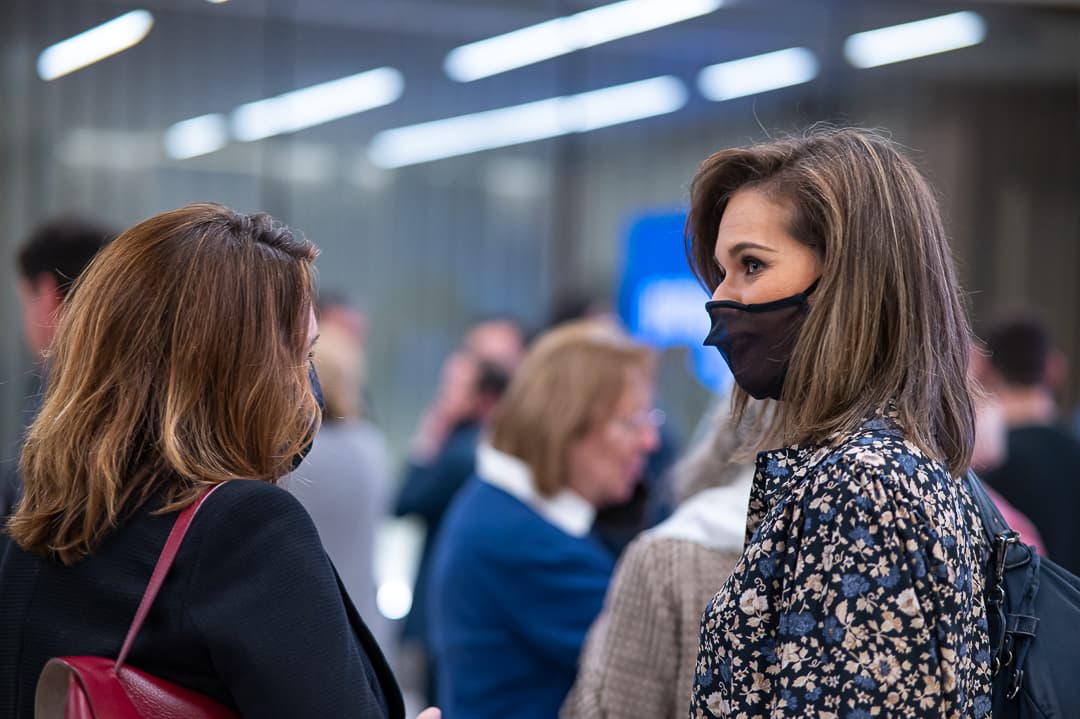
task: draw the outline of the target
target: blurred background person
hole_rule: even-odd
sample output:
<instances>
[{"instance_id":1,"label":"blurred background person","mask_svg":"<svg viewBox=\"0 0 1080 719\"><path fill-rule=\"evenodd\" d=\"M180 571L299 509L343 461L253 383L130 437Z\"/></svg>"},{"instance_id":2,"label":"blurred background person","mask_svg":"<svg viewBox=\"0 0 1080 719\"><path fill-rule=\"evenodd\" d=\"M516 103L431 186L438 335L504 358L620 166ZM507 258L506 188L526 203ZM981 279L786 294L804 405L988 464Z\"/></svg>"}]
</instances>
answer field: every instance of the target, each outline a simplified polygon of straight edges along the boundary
<instances>
[{"instance_id":1,"label":"blurred background person","mask_svg":"<svg viewBox=\"0 0 1080 719\"><path fill-rule=\"evenodd\" d=\"M1076 522L1075 509L1080 506L1080 442L1060 422L1055 395L1064 380L1065 358L1054 346L1044 322L1032 310L1021 310L1004 315L991 323L983 334L988 356L976 358L977 375L1000 408L1007 431L1003 458L980 474L985 481L1033 522L1041 535L1048 557L1073 572L1080 572L1080 523Z\"/></svg>"},{"instance_id":2,"label":"blurred background person","mask_svg":"<svg viewBox=\"0 0 1080 719\"><path fill-rule=\"evenodd\" d=\"M591 628L583 650L576 681L560 712L561 719L684 719L697 659L699 624L706 605L735 566L743 550L753 465L737 453L747 438L747 432L731 426L728 402L719 402L710 419L710 431L673 467L671 481L681 502L671 517L633 540L619 559L601 612ZM754 422L753 411L744 418L742 428Z\"/></svg>"},{"instance_id":3,"label":"blurred background person","mask_svg":"<svg viewBox=\"0 0 1080 719\"><path fill-rule=\"evenodd\" d=\"M323 421L311 450L283 484L304 506L312 517L324 545L357 609L387 655L392 657L396 637L392 637L390 622L378 612L373 566L376 530L389 513L392 480L390 460L384 434L365 416L363 401L367 321L364 315L340 298L330 297L321 302L319 317L319 338L313 350L312 362L317 372L325 404Z\"/></svg>"},{"instance_id":4,"label":"blurred background person","mask_svg":"<svg viewBox=\"0 0 1080 719\"><path fill-rule=\"evenodd\" d=\"M437 702L436 670L431 665L430 636L426 607L429 590L430 563L444 515L453 498L475 470L478 443L497 402L505 390L524 353L524 335L517 323L508 318L496 317L478 321L466 333L460 346L444 361L434 401L421 417L412 441L401 488L394 511L399 516L414 515L422 521L425 533L413 594L412 606L402 628L402 643L409 663L421 676L420 680L429 702Z\"/></svg>"},{"instance_id":5,"label":"blurred background person","mask_svg":"<svg viewBox=\"0 0 1080 719\"><path fill-rule=\"evenodd\" d=\"M617 559L632 540L642 532L668 517L674 507L675 497L667 475L677 455L677 440L664 412L658 408L651 416L651 420L658 429L659 445L649 454L641 481L636 484L632 495L626 501L600 508L594 524L594 534ZM581 288L574 290L568 290L556 297L549 311L548 330L567 322L588 319L620 323L610 300L593 290Z\"/></svg>"},{"instance_id":6,"label":"blurred background person","mask_svg":"<svg viewBox=\"0 0 1080 719\"><path fill-rule=\"evenodd\" d=\"M24 424L28 427L36 415L46 380L46 353L51 344L71 286L96 254L116 233L98 220L74 215L65 215L44 223L37 227L17 252L18 276L16 290L20 306L24 339L36 368L23 410ZM0 464L0 517L7 515L13 508L21 491L18 469L18 448Z\"/></svg>"},{"instance_id":7,"label":"blurred background person","mask_svg":"<svg viewBox=\"0 0 1080 719\"><path fill-rule=\"evenodd\" d=\"M991 392L982 392L975 396L975 439L972 453L971 468L981 479L986 470L999 466L1005 458L1008 429L1000 400ZM1009 527L1021 533L1021 542L1034 547L1042 556L1048 556L1046 548L1037 529L1030 519L1012 505L984 480L983 488L999 510ZM973 380L978 382L977 369L986 351L983 346L974 342L971 352L969 366Z\"/></svg>"},{"instance_id":8,"label":"blurred background person","mask_svg":"<svg viewBox=\"0 0 1080 719\"><path fill-rule=\"evenodd\" d=\"M574 679L578 656L589 626L599 611L615 562L591 532L597 508L627 501L659 439L651 421L654 354L607 321L583 321L564 324L541 337L527 355L492 417L489 442L480 446L476 475L457 496L439 534L428 602L440 701L447 718L554 718Z\"/></svg>"}]
</instances>

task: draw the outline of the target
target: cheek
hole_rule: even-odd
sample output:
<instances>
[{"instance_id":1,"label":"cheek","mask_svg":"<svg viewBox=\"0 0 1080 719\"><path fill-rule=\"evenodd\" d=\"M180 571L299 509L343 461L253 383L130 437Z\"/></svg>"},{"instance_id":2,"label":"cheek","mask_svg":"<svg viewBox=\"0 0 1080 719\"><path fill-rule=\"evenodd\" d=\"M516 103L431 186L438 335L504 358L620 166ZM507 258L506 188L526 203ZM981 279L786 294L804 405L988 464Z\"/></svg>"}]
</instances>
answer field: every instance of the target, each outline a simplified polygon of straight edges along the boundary
<instances>
[{"instance_id":1,"label":"cheek","mask_svg":"<svg viewBox=\"0 0 1080 719\"><path fill-rule=\"evenodd\" d=\"M594 435L580 445L578 454L580 466L592 477L597 478L608 475L614 458L617 454L613 449L610 442L601 435Z\"/></svg>"},{"instance_id":2,"label":"cheek","mask_svg":"<svg viewBox=\"0 0 1080 719\"><path fill-rule=\"evenodd\" d=\"M602 454L605 470L622 478L626 465L633 460L636 455L636 449L631 442L624 440L609 439L603 446Z\"/></svg>"}]
</instances>

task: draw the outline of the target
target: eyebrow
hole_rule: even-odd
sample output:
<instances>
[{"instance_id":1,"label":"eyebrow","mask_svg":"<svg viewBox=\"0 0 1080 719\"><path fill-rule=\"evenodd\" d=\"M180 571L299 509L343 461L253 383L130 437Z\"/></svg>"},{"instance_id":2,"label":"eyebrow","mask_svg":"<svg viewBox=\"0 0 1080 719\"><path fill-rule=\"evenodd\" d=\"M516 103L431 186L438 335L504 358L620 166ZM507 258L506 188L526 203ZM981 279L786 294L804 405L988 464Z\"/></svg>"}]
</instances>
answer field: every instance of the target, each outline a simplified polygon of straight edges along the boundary
<instances>
[{"instance_id":1,"label":"eyebrow","mask_svg":"<svg viewBox=\"0 0 1080 719\"><path fill-rule=\"evenodd\" d=\"M754 242L745 241L736 244L730 248L729 254L735 255L749 249L759 250L776 254L777 250Z\"/></svg>"},{"instance_id":2,"label":"eyebrow","mask_svg":"<svg viewBox=\"0 0 1080 719\"><path fill-rule=\"evenodd\" d=\"M738 243L731 247L727 254L730 256L735 256L747 250L758 250L770 253L777 253L778 250L756 243L749 241L744 241ZM720 262L714 252L713 261L719 268Z\"/></svg>"}]
</instances>

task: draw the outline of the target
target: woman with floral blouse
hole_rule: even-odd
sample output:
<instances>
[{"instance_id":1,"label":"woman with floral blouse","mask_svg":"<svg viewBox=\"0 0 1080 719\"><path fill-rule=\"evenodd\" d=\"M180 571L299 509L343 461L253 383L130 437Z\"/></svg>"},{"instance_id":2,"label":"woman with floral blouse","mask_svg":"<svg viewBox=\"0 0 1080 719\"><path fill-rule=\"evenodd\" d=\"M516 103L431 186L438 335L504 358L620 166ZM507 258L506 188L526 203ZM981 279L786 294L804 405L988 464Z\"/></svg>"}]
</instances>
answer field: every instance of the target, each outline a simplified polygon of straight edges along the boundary
<instances>
[{"instance_id":1,"label":"woman with floral blouse","mask_svg":"<svg viewBox=\"0 0 1080 719\"><path fill-rule=\"evenodd\" d=\"M716 153L702 163L692 183L687 239L693 268L714 295L707 306L713 325L707 341L723 353L740 388L733 406L738 416L752 398L778 400L762 430L761 448L751 492L745 552L702 618L690 717L804 717L850 719L877 717L984 717L990 710L990 667L981 570L986 549L975 507L958 479L968 468L973 444L973 400L966 373L970 328L949 247L932 189L893 143L870 131L829 130Z\"/></svg>"}]
</instances>

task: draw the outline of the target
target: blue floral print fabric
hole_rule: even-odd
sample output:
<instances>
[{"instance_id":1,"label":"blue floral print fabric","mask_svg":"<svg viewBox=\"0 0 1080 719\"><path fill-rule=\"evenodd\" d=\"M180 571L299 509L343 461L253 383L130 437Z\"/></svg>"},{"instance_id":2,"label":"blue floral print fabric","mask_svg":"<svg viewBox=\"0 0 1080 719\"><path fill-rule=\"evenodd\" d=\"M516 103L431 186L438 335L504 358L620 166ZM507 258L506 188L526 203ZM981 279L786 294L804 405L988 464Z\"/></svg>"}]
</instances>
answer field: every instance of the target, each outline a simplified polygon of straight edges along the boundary
<instances>
[{"instance_id":1,"label":"blue floral print fabric","mask_svg":"<svg viewBox=\"0 0 1080 719\"><path fill-rule=\"evenodd\" d=\"M814 717L820 719L869 719L873 717L966 718L990 714L990 664L981 568L987 553L976 509L960 483L941 465L905 439L890 413L885 413L868 420L856 433L819 444L788 447L759 454L749 509L746 549L734 572L707 608L702 620L690 718Z\"/></svg>"}]
</instances>

